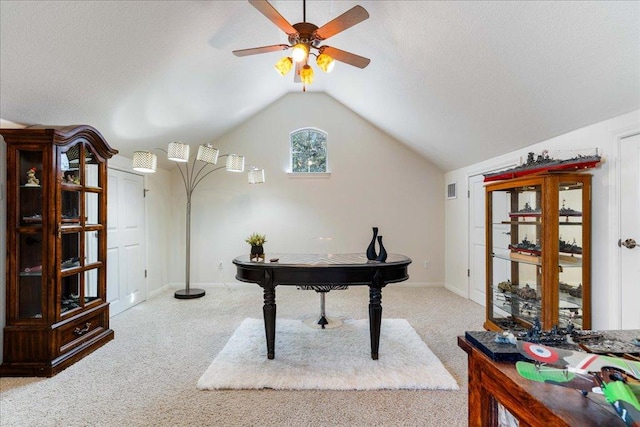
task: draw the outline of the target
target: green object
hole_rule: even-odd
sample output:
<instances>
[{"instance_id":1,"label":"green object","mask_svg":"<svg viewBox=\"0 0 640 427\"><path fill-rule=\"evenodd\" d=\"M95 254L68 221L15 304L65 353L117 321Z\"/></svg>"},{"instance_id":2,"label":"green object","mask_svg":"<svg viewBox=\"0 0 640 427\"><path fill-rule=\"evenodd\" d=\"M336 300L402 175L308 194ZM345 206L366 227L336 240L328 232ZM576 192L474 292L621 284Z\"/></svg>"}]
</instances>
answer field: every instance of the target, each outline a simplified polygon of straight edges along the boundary
<instances>
[{"instance_id":1,"label":"green object","mask_svg":"<svg viewBox=\"0 0 640 427\"><path fill-rule=\"evenodd\" d=\"M550 382L557 383L570 382L575 378L575 374L562 369L557 369L546 367L538 367L533 363L518 361L520 362L516 362L516 368L518 372L522 377L533 381L542 382Z\"/></svg>"},{"instance_id":2,"label":"green object","mask_svg":"<svg viewBox=\"0 0 640 427\"><path fill-rule=\"evenodd\" d=\"M640 411L640 403L637 398L634 394L629 386L622 381L615 381L608 383L602 387L603 392L605 397L609 403L613 404L617 401L624 401L630 404L638 410Z\"/></svg>"},{"instance_id":3,"label":"green object","mask_svg":"<svg viewBox=\"0 0 640 427\"><path fill-rule=\"evenodd\" d=\"M258 233L254 233L244 240L252 246L262 246L267 241L266 239L266 235L262 235Z\"/></svg>"}]
</instances>

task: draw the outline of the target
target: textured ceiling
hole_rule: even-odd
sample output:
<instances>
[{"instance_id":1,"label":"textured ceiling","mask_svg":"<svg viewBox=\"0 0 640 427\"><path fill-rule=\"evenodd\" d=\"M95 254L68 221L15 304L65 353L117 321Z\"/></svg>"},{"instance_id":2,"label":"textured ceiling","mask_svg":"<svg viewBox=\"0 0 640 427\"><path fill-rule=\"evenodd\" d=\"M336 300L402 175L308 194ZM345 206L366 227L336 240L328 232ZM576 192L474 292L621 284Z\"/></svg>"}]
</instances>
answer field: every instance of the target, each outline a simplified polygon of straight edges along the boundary
<instances>
[{"instance_id":1,"label":"textured ceiling","mask_svg":"<svg viewBox=\"0 0 640 427\"><path fill-rule=\"evenodd\" d=\"M316 80L307 90L327 93L446 171L467 165L606 119L640 108L640 2L556 2L316 1L307 1L307 20L320 26L359 3L369 12L371 18L324 43L370 58L372 63L363 70L339 63L329 76L316 69ZM282 54L278 52L241 58L231 55L232 50L287 42L284 34L246 1L1 1L0 6L0 118L11 122L53 124L87 123L97 127L122 154L130 156L134 149L157 147L175 139L195 144L213 140L287 93L300 91L302 86L276 74L272 67ZM275 1L271 2L290 23L302 22L302 1Z\"/></svg>"}]
</instances>

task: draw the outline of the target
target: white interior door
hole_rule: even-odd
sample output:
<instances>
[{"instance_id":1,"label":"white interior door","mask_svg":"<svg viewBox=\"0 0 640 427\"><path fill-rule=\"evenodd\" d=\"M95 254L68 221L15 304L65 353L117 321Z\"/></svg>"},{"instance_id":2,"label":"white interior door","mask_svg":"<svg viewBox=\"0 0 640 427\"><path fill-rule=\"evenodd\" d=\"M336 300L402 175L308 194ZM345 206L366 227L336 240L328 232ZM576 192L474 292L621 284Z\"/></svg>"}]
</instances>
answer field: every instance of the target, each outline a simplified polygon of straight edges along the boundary
<instances>
[{"instance_id":1,"label":"white interior door","mask_svg":"<svg viewBox=\"0 0 640 427\"><path fill-rule=\"evenodd\" d=\"M640 134L621 139L620 150L620 171L621 177L620 184L620 238L623 244L627 239L635 239L636 245L640 245ZM640 310L637 305L640 300L640 246L634 246L630 240L627 246L620 245L621 274L620 295L621 329L640 329Z\"/></svg>"},{"instance_id":2,"label":"white interior door","mask_svg":"<svg viewBox=\"0 0 640 427\"><path fill-rule=\"evenodd\" d=\"M475 175L470 177L468 181L469 197L469 280L468 288L469 299L484 306L486 305L486 265L485 208L485 200L484 175Z\"/></svg>"},{"instance_id":3,"label":"white interior door","mask_svg":"<svg viewBox=\"0 0 640 427\"><path fill-rule=\"evenodd\" d=\"M144 192L143 177L132 173L109 169L108 174L108 192L107 273L107 299L110 303L110 315L115 315L146 299L147 291L145 275L146 261L144 247L145 230L144 213Z\"/></svg>"},{"instance_id":4,"label":"white interior door","mask_svg":"<svg viewBox=\"0 0 640 427\"><path fill-rule=\"evenodd\" d=\"M469 299L482 305L486 306L486 194L483 174L470 176L468 180L469 198L469 278L468 288ZM510 229L508 225L499 223L508 220L509 202L506 194L502 192L494 192L493 201L494 221L493 228L494 250L503 251L503 255L508 253L508 245L510 241L509 233ZM498 282L509 278L508 263L500 263L494 266L493 275L494 279L499 278ZM505 217L500 218L494 217L501 214ZM508 165L504 168L507 168L515 165Z\"/></svg>"}]
</instances>

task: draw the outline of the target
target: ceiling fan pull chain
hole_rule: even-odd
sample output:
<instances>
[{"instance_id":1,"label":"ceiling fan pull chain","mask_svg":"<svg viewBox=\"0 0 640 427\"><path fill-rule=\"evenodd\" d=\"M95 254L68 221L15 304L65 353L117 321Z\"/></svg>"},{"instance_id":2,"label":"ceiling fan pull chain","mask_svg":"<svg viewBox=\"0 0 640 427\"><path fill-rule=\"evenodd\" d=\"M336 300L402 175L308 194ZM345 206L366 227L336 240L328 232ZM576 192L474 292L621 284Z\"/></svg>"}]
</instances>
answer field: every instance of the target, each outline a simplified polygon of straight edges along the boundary
<instances>
[{"instance_id":1,"label":"ceiling fan pull chain","mask_svg":"<svg viewBox=\"0 0 640 427\"><path fill-rule=\"evenodd\" d=\"M303 0L303 22L307 22L306 19L306 0Z\"/></svg>"}]
</instances>

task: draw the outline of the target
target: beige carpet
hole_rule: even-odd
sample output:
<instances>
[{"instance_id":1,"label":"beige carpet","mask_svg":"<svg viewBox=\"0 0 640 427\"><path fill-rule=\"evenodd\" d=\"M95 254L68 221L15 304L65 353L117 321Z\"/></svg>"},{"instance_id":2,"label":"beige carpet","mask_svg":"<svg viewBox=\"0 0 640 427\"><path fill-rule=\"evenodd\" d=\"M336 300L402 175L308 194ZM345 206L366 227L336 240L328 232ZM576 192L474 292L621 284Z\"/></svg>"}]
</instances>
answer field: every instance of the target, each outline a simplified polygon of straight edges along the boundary
<instances>
[{"instance_id":1,"label":"beige carpet","mask_svg":"<svg viewBox=\"0 0 640 427\"><path fill-rule=\"evenodd\" d=\"M355 390L405 389L458 390L457 383L405 319L382 319L380 339L380 352L378 360L372 360L371 355L368 319L345 319L341 327L324 330L307 326L303 321L291 319L276 319L275 360L267 359L264 319L247 318L241 324L196 384L199 389L260 389L265 388L282 390Z\"/></svg>"},{"instance_id":2,"label":"beige carpet","mask_svg":"<svg viewBox=\"0 0 640 427\"><path fill-rule=\"evenodd\" d=\"M365 391L271 390L229 390L204 392L196 388L195 383L246 317L262 318L263 292L257 285L234 284L227 286L208 289L205 297L198 300L175 300L172 291L168 291L111 319L116 339L51 379L0 378L0 426L352 426L467 426L467 393L466 354L457 347L456 336L467 330L482 330L484 308L443 289L390 285L382 291L383 318L405 318L461 386L459 391L399 390ZM277 317L304 320L317 317L320 297L313 291L299 291L291 287L277 287ZM366 318L368 311L368 288L353 287L349 290L329 293L327 297L327 316L341 318Z\"/></svg>"}]
</instances>

